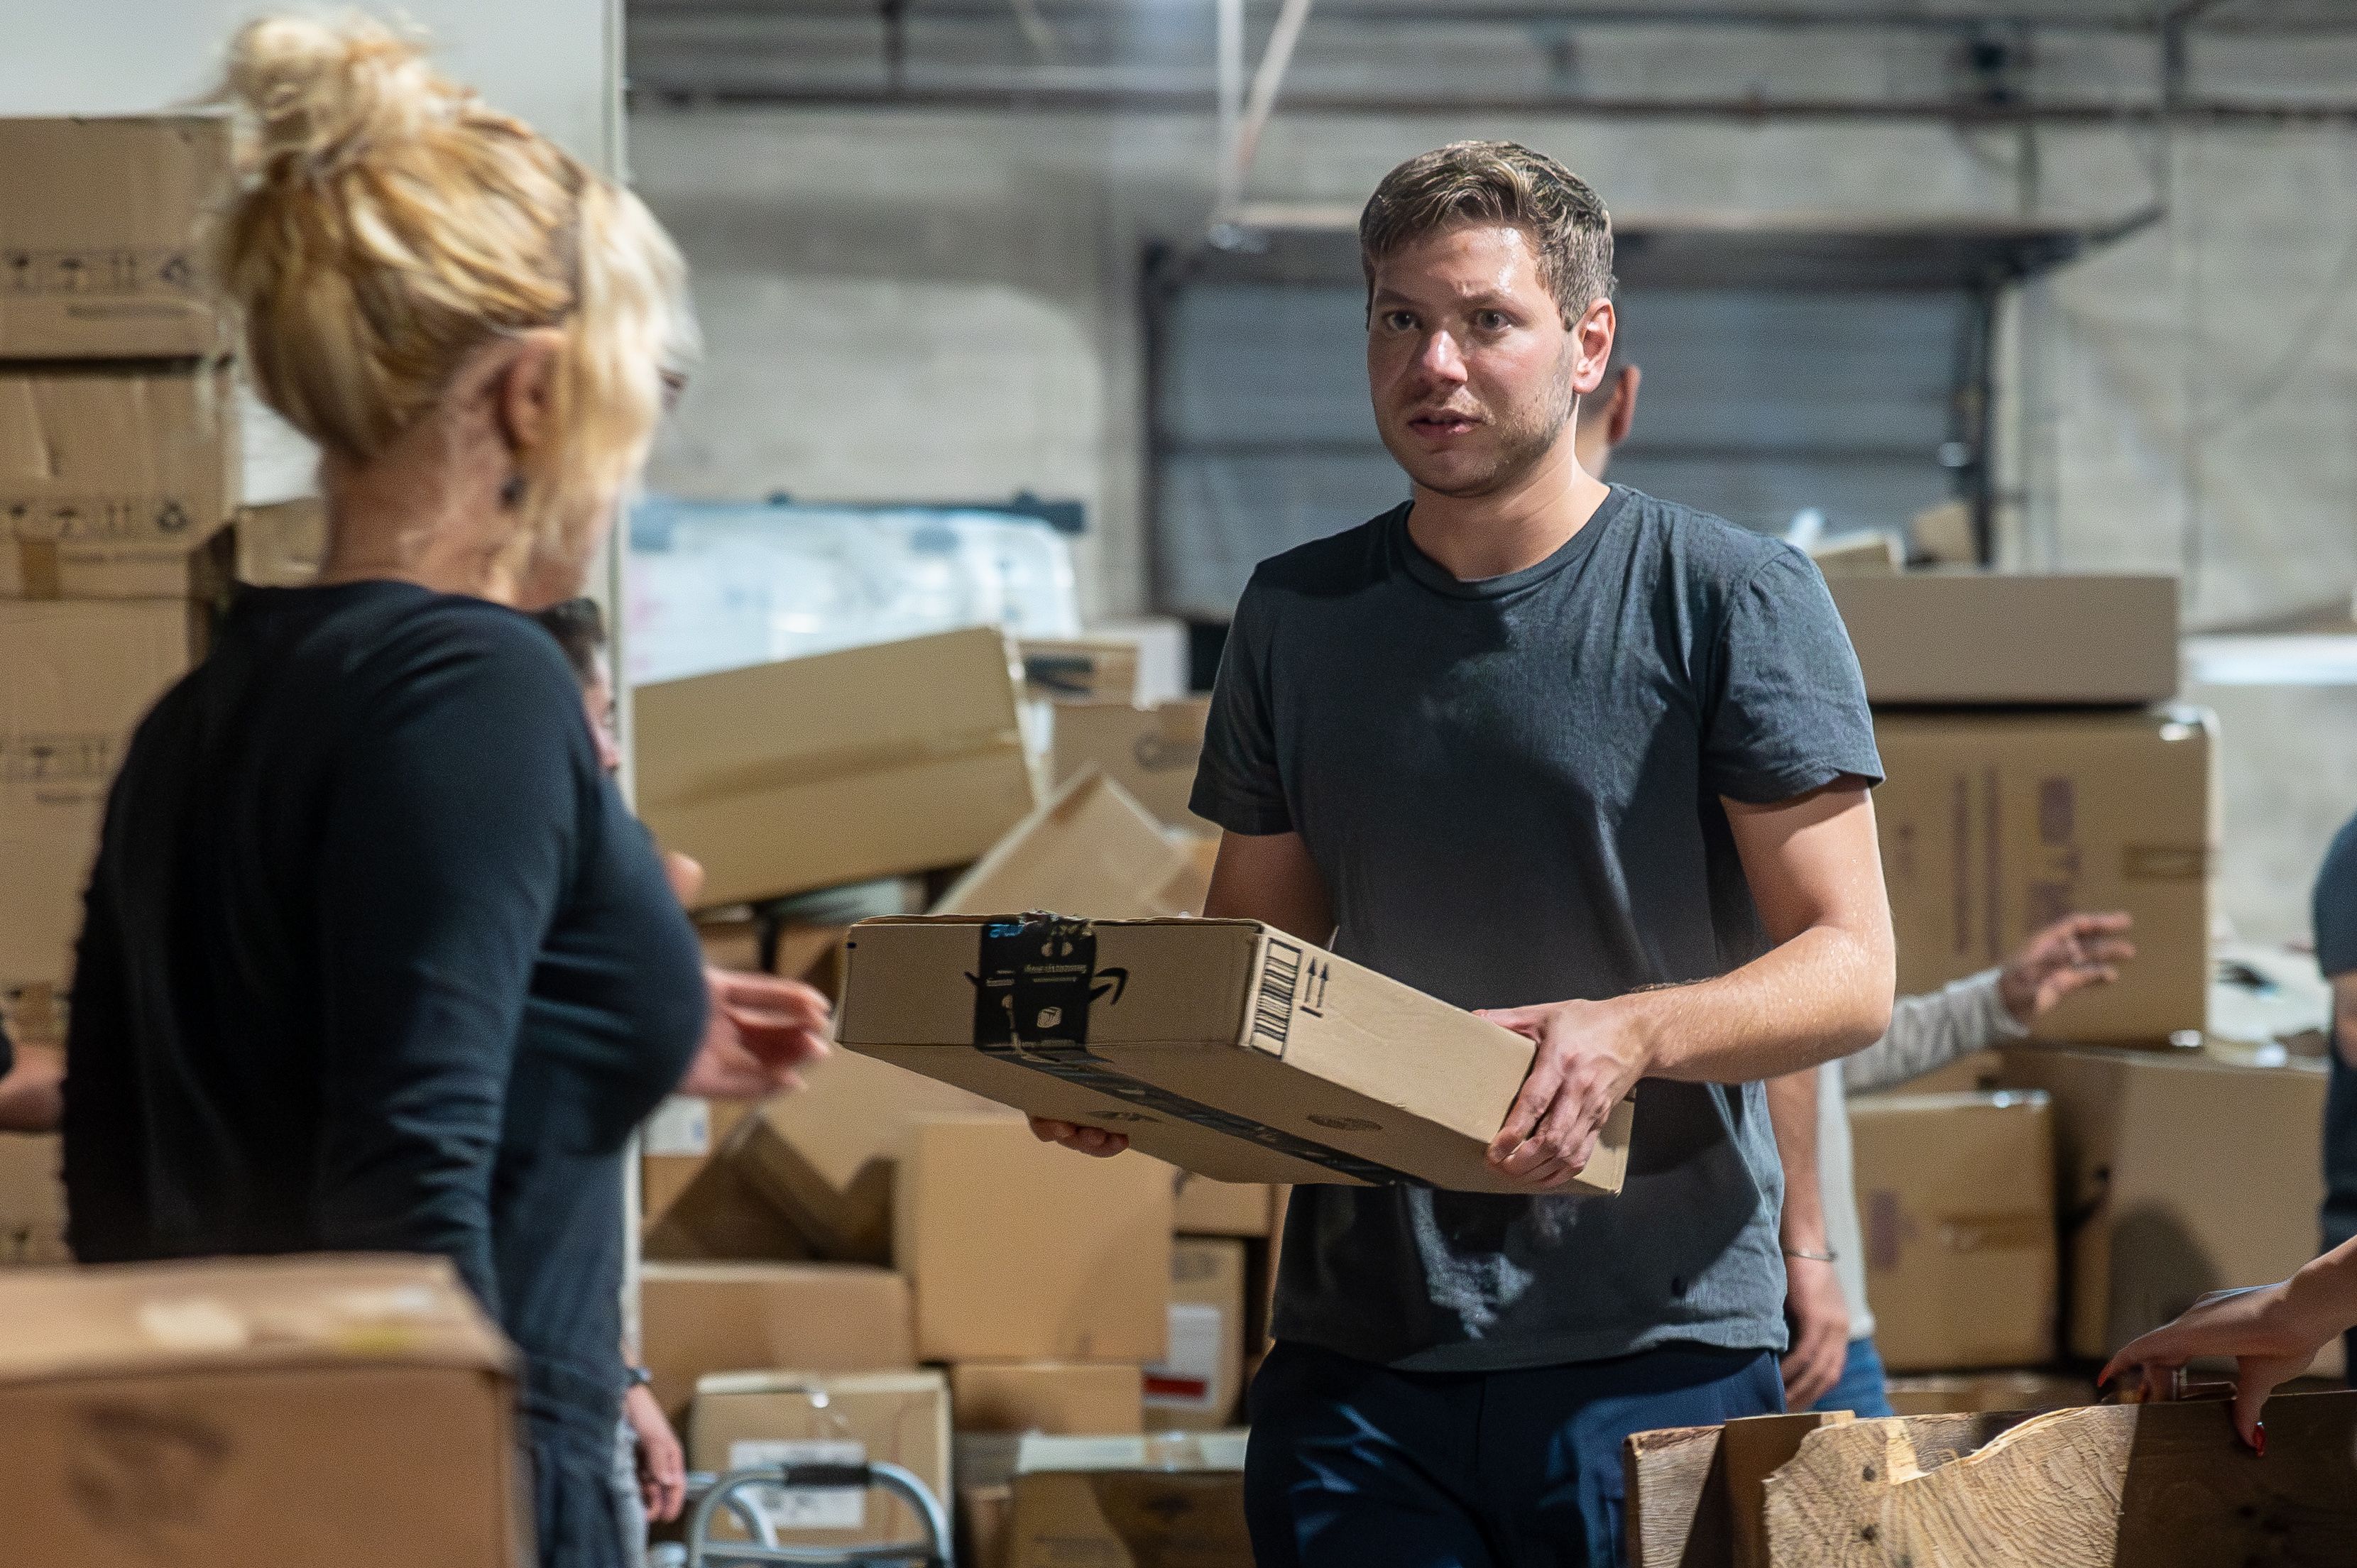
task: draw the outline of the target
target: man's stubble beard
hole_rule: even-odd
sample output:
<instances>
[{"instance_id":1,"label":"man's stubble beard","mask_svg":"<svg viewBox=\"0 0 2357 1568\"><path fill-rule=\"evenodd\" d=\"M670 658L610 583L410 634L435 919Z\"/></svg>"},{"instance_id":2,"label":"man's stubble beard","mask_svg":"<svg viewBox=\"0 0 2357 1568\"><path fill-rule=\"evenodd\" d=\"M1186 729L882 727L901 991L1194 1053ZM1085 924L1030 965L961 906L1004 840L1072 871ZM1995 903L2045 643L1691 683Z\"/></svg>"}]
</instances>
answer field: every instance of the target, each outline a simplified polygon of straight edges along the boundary
<instances>
[{"instance_id":1,"label":"man's stubble beard","mask_svg":"<svg viewBox=\"0 0 2357 1568\"><path fill-rule=\"evenodd\" d=\"M1555 446L1573 419L1577 404L1568 369L1569 349L1558 360L1557 373L1544 404L1531 417L1517 417L1521 410L1492 417L1498 446L1497 457L1482 475L1449 485L1432 483L1385 435L1386 447L1415 484L1434 494L1455 499L1477 499L1509 489L1534 468Z\"/></svg>"}]
</instances>

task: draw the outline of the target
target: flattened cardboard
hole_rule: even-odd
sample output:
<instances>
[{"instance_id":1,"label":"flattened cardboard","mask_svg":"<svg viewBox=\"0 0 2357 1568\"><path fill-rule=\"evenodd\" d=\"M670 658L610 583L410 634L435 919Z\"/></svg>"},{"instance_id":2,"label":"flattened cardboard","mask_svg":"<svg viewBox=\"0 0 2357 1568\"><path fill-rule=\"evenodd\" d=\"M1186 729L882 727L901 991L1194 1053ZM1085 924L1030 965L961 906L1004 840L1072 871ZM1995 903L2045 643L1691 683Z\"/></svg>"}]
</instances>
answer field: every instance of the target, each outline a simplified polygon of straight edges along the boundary
<instances>
[{"instance_id":1,"label":"flattened cardboard","mask_svg":"<svg viewBox=\"0 0 2357 1568\"><path fill-rule=\"evenodd\" d=\"M226 361L206 369L148 364L0 365L0 596L38 598L202 596L226 584L226 564L201 551L232 519L242 468L237 392L231 368Z\"/></svg>"},{"instance_id":2,"label":"flattened cardboard","mask_svg":"<svg viewBox=\"0 0 2357 1568\"><path fill-rule=\"evenodd\" d=\"M1866 1252L1867 1294L1875 1311L1877 1343L1889 1368L1900 1371L2020 1366L2052 1359L2057 1296L2053 1116L2046 1096L2034 1091L1987 1094L1887 1095L1861 1098L1850 1105L1855 1178Z\"/></svg>"},{"instance_id":3,"label":"flattened cardboard","mask_svg":"<svg viewBox=\"0 0 2357 1568\"><path fill-rule=\"evenodd\" d=\"M660 1401L676 1422L682 1419L699 1380L717 1374L791 1369L825 1373L912 1368L916 1362L910 1294L907 1281L887 1270L852 1265L804 1263L649 1263L640 1274L641 1351Z\"/></svg>"},{"instance_id":4,"label":"flattened cardboard","mask_svg":"<svg viewBox=\"0 0 2357 1568\"><path fill-rule=\"evenodd\" d=\"M2213 875L2221 832L2214 718L2202 709L2173 708L2064 714L1879 713L1875 732L1889 780L1875 792L1876 814L1897 942L1900 993L1918 993L1997 963L2039 929L2068 912L2120 909L2132 914L2137 957L2114 983L2070 997L2033 1026L2041 1040L2161 1045L2176 1033L2204 1028L2207 1019Z\"/></svg>"},{"instance_id":5,"label":"flattened cardboard","mask_svg":"<svg viewBox=\"0 0 2357 1568\"><path fill-rule=\"evenodd\" d=\"M908 1134L896 1182L896 1261L915 1293L918 1354L926 1360L1043 1359L1142 1363L1165 1352L1168 1326L1170 1190L1166 1170L1135 1153L1102 1160L1039 1142L1019 1120L920 1121Z\"/></svg>"},{"instance_id":6,"label":"flattened cardboard","mask_svg":"<svg viewBox=\"0 0 2357 1568\"><path fill-rule=\"evenodd\" d=\"M519 1568L530 1560L510 1352L444 1260L307 1258L67 1269L0 1269L0 1473L5 1473L10 1560L91 1568L148 1568L156 1563L330 1563L349 1568Z\"/></svg>"},{"instance_id":7,"label":"flattened cardboard","mask_svg":"<svg viewBox=\"0 0 2357 1568\"><path fill-rule=\"evenodd\" d=\"M1189 904L1193 880L1193 859L1121 785L1089 764L1058 787L1049 799L1015 827L933 905L932 914L984 914L1010 909L1049 909L1094 918L1147 918L1199 913L1200 903Z\"/></svg>"},{"instance_id":8,"label":"flattened cardboard","mask_svg":"<svg viewBox=\"0 0 2357 1568\"><path fill-rule=\"evenodd\" d=\"M1018 677L1010 644L1001 632L985 627L638 687L633 696L638 806L663 846L694 857L707 872L701 903L708 908L965 864L983 854L1037 804L1020 728Z\"/></svg>"},{"instance_id":9,"label":"flattened cardboard","mask_svg":"<svg viewBox=\"0 0 2357 1568\"><path fill-rule=\"evenodd\" d=\"M1246 1243L1237 1239L1182 1237L1172 1243L1169 1349L1163 1358L1143 1369L1144 1400L1149 1423L1155 1430L1216 1431L1228 1428L1242 1393L1247 1285Z\"/></svg>"},{"instance_id":10,"label":"flattened cardboard","mask_svg":"<svg viewBox=\"0 0 2357 1568\"><path fill-rule=\"evenodd\" d=\"M1965 570L1871 575L1828 575L1828 585L1857 655L1870 701L1896 704L2144 704L2171 700L2179 691L2179 581L2174 575L2120 574L2018 575Z\"/></svg>"},{"instance_id":11,"label":"flattened cardboard","mask_svg":"<svg viewBox=\"0 0 2357 1568\"><path fill-rule=\"evenodd\" d=\"M1060 703L1055 709L1053 727L1054 777L1060 783L1092 763L1165 823L1202 833L1217 833L1217 825L1193 814L1189 806L1209 715L1209 698L1189 697L1143 708L1125 703Z\"/></svg>"},{"instance_id":12,"label":"flattened cardboard","mask_svg":"<svg viewBox=\"0 0 2357 1568\"><path fill-rule=\"evenodd\" d=\"M689 1462L694 1469L716 1471L791 1463L894 1463L914 1473L939 1498L950 1497L950 1399L940 1371L925 1370L823 1374L804 1372L710 1376L698 1384L688 1430ZM922 1530L905 1502L876 1489L784 1492L768 1488L752 1498L776 1526L780 1544L813 1550L919 1541Z\"/></svg>"},{"instance_id":13,"label":"flattened cardboard","mask_svg":"<svg viewBox=\"0 0 2357 1568\"><path fill-rule=\"evenodd\" d=\"M894 1173L909 1131L918 1121L941 1116L1013 1119L1004 1109L964 1090L871 1058L843 1051L806 1070L803 1090L767 1101L726 1156L747 1183L789 1220L817 1258L884 1264L893 1262Z\"/></svg>"},{"instance_id":14,"label":"flattened cardboard","mask_svg":"<svg viewBox=\"0 0 2357 1568\"><path fill-rule=\"evenodd\" d=\"M872 919L854 928L838 1037L845 1045L1033 1113L1124 1132L1137 1149L1196 1174L1227 1181L1361 1184L1408 1179L1451 1190L1517 1191L1487 1164L1486 1150L1529 1069L1529 1040L1251 920L1103 921L1091 926L1094 969L1078 993L1055 1001L1057 1041L985 1048L976 993L985 944L1048 941L1045 930L964 917ZM1623 1176L1633 1101L1616 1108L1587 1170L1567 1191L1617 1192ZM1036 1010L1023 1027L1037 1036L1047 1013Z\"/></svg>"},{"instance_id":15,"label":"flattened cardboard","mask_svg":"<svg viewBox=\"0 0 2357 1568\"><path fill-rule=\"evenodd\" d=\"M154 702L201 657L208 618L204 607L176 600L40 601L0 598L0 992L52 1013L70 972L70 948L81 923L81 897L96 846L104 800L135 727Z\"/></svg>"},{"instance_id":16,"label":"flattened cardboard","mask_svg":"<svg viewBox=\"0 0 2357 1568\"><path fill-rule=\"evenodd\" d=\"M2005 1051L2005 1083L2046 1091L2053 1102L2067 1259L2068 1349L2100 1360L2135 1337L2175 1317L2208 1291L2284 1279L2316 1254L2322 1186L2316 1132L2322 1124L2327 1075L2314 1067L2253 1068L2224 1065L2199 1053L2017 1047Z\"/></svg>"},{"instance_id":17,"label":"flattened cardboard","mask_svg":"<svg viewBox=\"0 0 2357 1568\"><path fill-rule=\"evenodd\" d=\"M1144 1429L1140 1378L1136 1368L1127 1363L1040 1362L963 1362L949 1369L953 1425L959 1433L1039 1433L1060 1435L1141 1433Z\"/></svg>"},{"instance_id":18,"label":"flattened cardboard","mask_svg":"<svg viewBox=\"0 0 2357 1568\"><path fill-rule=\"evenodd\" d=\"M205 224L225 205L232 190L230 121L217 113L141 116L0 119L0 359L209 357L231 349L231 326L226 306L209 274L203 242Z\"/></svg>"}]
</instances>

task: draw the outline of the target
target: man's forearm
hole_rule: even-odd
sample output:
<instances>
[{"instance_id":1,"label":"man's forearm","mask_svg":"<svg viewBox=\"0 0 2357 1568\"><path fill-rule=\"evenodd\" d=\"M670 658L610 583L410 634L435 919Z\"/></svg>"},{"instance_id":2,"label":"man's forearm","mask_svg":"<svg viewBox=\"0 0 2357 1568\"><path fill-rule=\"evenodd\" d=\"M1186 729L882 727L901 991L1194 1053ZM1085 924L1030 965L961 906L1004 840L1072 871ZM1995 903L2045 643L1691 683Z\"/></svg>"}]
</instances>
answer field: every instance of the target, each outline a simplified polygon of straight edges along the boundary
<instances>
[{"instance_id":1,"label":"man's forearm","mask_svg":"<svg viewBox=\"0 0 2357 1568\"><path fill-rule=\"evenodd\" d=\"M1794 1074L1859 1049L1879 1037L1889 1026L1895 969L1888 936L1827 924L1807 929L1755 961L1711 982L1632 993L1609 1004L1639 1041L1646 1075L1685 1081L1741 1082Z\"/></svg>"}]
</instances>

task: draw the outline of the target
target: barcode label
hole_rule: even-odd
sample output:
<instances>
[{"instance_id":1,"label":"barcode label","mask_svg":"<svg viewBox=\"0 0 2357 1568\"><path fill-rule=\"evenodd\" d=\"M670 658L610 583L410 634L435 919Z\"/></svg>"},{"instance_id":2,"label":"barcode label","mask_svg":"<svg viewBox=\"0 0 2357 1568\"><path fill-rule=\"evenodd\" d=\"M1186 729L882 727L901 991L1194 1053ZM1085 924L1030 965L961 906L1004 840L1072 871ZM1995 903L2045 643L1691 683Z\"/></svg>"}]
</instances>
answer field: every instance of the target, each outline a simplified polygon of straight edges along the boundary
<instances>
[{"instance_id":1,"label":"barcode label","mask_svg":"<svg viewBox=\"0 0 2357 1568\"><path fill-rule=\"evenodd\" d=\"M1272 938L1267 941L1261 984L1255 1002L1251 1041L1282 1056L1289 1036L1289 1027L1297 993L1302 956L1302 949Z\"/></svg>"}]
</instances>

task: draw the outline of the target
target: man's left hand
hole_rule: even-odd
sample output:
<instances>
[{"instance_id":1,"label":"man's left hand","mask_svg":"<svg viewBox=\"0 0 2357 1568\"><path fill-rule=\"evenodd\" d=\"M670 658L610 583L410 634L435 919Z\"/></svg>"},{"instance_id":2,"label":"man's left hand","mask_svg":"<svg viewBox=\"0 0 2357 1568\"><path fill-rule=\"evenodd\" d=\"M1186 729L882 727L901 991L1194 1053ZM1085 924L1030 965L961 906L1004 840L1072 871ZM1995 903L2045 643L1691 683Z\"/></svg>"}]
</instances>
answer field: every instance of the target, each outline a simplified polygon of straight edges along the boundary
<instances>
[{"instance_id":1,"label":"man's left hand","mask_svg":"<svg viewBox=\"0 0 2357 1568\"><path fill-rule=\"evenodd\" d=\"M704 1040L677 1093L721 1099L758 1099L802 1086L798 1069L823 1059L830 1051L832 1007L825 995L806 983L761 973L739 972L706 967L709 1009Z\"/></svg>"},{"instance_id":2,"label":"man's left hand","mask_svg":"<svg viewBox=\"0 0 2357 1568\"><path fill-rule=\"evenodd\" d=\"M1539 1191L1562 1186L1575 1178L1592 1157L1603 1122L1644 1073L1646 1050L1623 1012L1609 1002L1570 1001L1533 1006L1481 1011L1478 1015L1532 1039L1537 1047L1523 1086L1487 1153L1491 1166Z\"/></svg>"},{"instance_id":3,"label":"man's left hand","mask_svg":"<svg viewBox=\"0 0 2357 1568\"><path fill-rule=\"evenodd\" d=\"M1835 1265L1822 1261L1786 1255L1788 1279L1787 1315L1792 1329L1792 1346L1781 1362L1788 1411L1807 1411L1836 1385L1846 1366L1851 1326L1846 1299Z\"/></svg>"}]
</instances>

